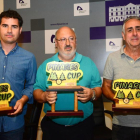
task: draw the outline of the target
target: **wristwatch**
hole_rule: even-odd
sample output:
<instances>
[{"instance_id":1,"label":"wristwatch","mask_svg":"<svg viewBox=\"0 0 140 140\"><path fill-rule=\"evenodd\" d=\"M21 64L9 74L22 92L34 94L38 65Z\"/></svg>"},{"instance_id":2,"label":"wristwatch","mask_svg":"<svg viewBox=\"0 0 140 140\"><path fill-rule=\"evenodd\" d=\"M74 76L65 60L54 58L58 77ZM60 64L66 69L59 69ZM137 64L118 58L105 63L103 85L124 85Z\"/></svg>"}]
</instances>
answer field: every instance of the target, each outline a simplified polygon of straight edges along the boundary
<instances>
[{"instance_id":1,"label":"wristwatch","mask_svg":"<svg viewBox=\"0 0 140 140\"><path fill-rule=\"evenodd\" d=\"M94 89L92 89L93 93L93 95L91 99L91 101L92 101L96 99L96 93Z\"/></svg>"}]
</instances>

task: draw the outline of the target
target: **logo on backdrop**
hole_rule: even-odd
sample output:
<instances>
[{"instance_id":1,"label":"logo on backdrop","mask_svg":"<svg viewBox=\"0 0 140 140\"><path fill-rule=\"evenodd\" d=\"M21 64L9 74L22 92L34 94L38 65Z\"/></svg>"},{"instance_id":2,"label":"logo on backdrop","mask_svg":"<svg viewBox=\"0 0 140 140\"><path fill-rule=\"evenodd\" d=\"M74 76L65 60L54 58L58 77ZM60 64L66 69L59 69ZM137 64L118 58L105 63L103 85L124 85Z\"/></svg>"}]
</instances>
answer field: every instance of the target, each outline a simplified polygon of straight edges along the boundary
<instances>
[{"instance_id":1,"label":"logo on backdrop","mask_svg":"<svg viewBox=\"0 0 140 140\"><path fill-rule=\"evenodd\" d=\"M119 2L121 1L106 1L106 24L107 26L118 25L122 25L123 21L130 16L139 16L140 18L140 4L138 4L138 0L135 5L135 1L137 0L134 0L132 4L130 1L130 4L127 0L127 2L125 1Z\"/></svg>"},{"instance_id":2,"label":"logo on backdrop","mask_svg":"<svg viewBox=\"0 0 140 140\"><path fill-rule=\"evenodd\" d=\"M56 53L55 44L55 32L58 30L56 29L52 30L45 30L45 54L52 54Z\"/></svg>"},{"instance_id":3,"label":"logo on backdrop","mask_svg":"<svg viewBox=\"0 0 140 140\"><path fill-rule=\"evenodd\" d=\"M109 43L110 46L115 46L115 42L114 44L111 40Z\"/></svg>"},{"instance_id":4,"label":"logo on backdrop","mask_svg":"<svg viewBox=\"0 0 140 140\"><path fill-rule=\"evenodd\" d=\"M17 9L30 8L30 0L16 0L16 5Z\"/></svg>"},{"instance_id":5,"label":"logo on backdrop","mask_svg":"<svg viewBox=\"0 0 140 140\"><path fill-rule=\"evenodd\" d=\"M54 39L55 41L55 37L54 33L51 37L51 42L54 43L55 43Z\"/></svg>"},{"instance_id":6,"label":"logo on backdrop","mask_svg":"<svg viewBox=\"0 0 140 140\"><path fill-rule=\"evenodd\" d=\"M116 51L120 49L123 44L123 39L121 38L118 38L114 39L106 39L106 49L107 53L109 51Z\"/></svg>"},{"instance_id":7,"label":"logo on backdrop","mask_svg":"<svg viewBox=\"0 0 140 140\"><path fill-rule=\"evenodd\" d=\"M77 6L77 10L80 12L82 10L84 10L79 6Z\"/></svg>"},{"instance_id":8,"label":"logo on backdrop","mask_svg":"<svg viewBox=\"0 0 140 140\"><path fill-rule=\"evenodd\" d=\"M23 0L19 0L19 3L24 3L24 1Z\"/></svg>"},{"instance_id":9,"label":"logo on backdrop","mask_svg":"<svg viewBox=\"0 0 140 140\"><path fill-rule=\"evenodd\" d=\"M74 4L74 16L78 16L89 15L89 3L76 3L78 4Z\"/></svg>"}]
</instances>

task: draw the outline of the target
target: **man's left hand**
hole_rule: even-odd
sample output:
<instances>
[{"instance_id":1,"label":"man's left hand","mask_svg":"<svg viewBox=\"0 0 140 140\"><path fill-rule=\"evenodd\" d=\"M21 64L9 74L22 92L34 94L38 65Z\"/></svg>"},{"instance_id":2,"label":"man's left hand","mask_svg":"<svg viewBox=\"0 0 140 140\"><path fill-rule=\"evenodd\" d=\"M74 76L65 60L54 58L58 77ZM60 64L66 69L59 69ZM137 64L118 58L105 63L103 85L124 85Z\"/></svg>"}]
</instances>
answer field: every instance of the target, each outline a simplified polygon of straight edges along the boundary
<instances>
[{"instance_id":1,"label":"man's left hand","mask_svg":"<svg viewBox=\"0 0 140 140\"><path fill-rule=\"evenodd\" d=\"M16 111L14 113L10 113L7 115L16 115L22 112L23 107L24 105L22 101L20 100L18 100L15 105L14 108Z\"/></svg>"},{"instance_id":2,"label":"man's left hand","mask_svg":"<svg viewBox=\"0 0 140 140\"><path fill-rule=\"evenodd\" d=\"M77 97L78 95L78 100L80 100L82 102L86 102L90 100L91 100L92 96L93 96L93 92L92 89L84 87L81 86L82 89L83 87L83 91L78 91Z\"/></svg>"},{"instance_id":3,"label":"man's left hand","mask_svg":"<svg viewBox=\"0 0 140 140\"><path fill-rule=\"evenodd\" d=\"M22 112L24 104L28 101L28 97L25 95L23 95L21 99L17 100L16 104L15 104L14 108L16 111L12 113L7 114L9 115L16 115Z\"/></svg>"}]
</instances>

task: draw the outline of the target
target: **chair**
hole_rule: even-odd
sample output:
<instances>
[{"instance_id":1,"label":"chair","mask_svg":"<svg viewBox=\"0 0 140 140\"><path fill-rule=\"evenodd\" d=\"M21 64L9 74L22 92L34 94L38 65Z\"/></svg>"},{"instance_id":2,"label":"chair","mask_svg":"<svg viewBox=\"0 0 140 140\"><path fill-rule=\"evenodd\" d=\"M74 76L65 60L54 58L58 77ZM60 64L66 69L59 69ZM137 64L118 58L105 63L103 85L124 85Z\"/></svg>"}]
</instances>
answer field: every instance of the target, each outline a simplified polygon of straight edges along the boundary
<instances>
[{"instance_id":1,"label":"chair","mask_svg":"<svg viewBox=\"0 0 140 140\"><path fill-rule=\"evenodd\" d=\"M42 108L43 103L42 105L42 103L37 103L39 102L34 101L33 105L30 105L28 104L27 112L25 116L25 131L23 136L23 140L36 140L37 135L38 125L39 120Z\"/></svg>"},{"instance_id":2,"label":"chair","mask_svg":"<svg viewBox=\"0 0 140 140\"><path fill-rule=\"evenodd\" d=\"M109 140L113 139L111 137L112 130L110 130L110 129L106 127L105 120L105 113L106 113L110 114L113 119L113 112L108 110L104 110L104 108L102 96L97 100L93 101L94 107L94 111L93 115L95 124L94 135L94 140Z\"/></svg>"}]
</instances>

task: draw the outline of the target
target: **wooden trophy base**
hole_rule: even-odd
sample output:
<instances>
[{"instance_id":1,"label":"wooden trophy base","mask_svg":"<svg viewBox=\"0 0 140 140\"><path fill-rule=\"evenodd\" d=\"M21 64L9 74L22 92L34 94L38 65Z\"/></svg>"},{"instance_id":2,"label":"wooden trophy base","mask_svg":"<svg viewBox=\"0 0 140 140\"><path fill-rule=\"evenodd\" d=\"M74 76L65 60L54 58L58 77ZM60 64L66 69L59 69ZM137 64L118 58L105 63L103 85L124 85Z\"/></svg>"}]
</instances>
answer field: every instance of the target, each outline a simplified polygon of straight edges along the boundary
<instances>
[{"instance_id":1,"label":"wooden trophy base","mask_svg":"<svg viewBox=\"0 0 140 140\"><path fill-rule=\"evenodd\" d=\"M112 110L116 112L120 112L124 111L133 112L140 111L140 105L132 105L126 104L122 105L115 103L117 104L112 104Z\"/></svg>"},{"instance_id":2,"label":"wooden trophy base","mask_svg":"<svg viewBox=\"0 0 140 140\"><path fill-rule=\"evenodd\" d=\"M66 93L73 92L74 92L74 111L65 110L61 111L55 111L55 103L51 105L51 111L47 111L46 116L83 116L83 112L82 110L78 111L78 105L77 92L80 91L84 91L82 90L84 89L79 86L51 86L45 91L70 91Z\"/></svg>"},{"instance_id":3,"label":"wooden trophy base","mask_svg":"<svg viewBox=\"0 0 140 140\"><path fill-rule=\"evenodd\" d=\"M15 112L15 109L13 107L1 107L0 110L0 115L8 115L6 114L11 113Z\"/></svg>"},{"instance_id":4,"label":"wooden trophy base","mask_svg":"<svg viewBox=\"0 0 140 140\"><path fill-rule=\"evenodd\" d=\"M83 112L84 111L80 110L76 112L74 111L54 111L56 112L47 111L46 116L83 116Z\"/></svg>"}]
</instances>

